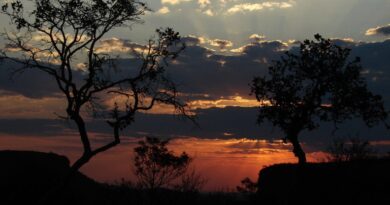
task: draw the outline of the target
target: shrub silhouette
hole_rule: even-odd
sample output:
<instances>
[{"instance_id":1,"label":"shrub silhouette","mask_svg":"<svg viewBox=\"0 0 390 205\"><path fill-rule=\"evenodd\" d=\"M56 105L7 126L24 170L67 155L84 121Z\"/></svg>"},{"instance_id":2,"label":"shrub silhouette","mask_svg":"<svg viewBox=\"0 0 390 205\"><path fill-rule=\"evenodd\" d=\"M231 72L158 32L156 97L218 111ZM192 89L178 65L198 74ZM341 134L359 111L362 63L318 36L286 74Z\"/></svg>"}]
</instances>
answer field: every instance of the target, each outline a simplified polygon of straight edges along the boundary
<instances>
[{"instance_id":1,"label":"shrub silhouette","mask_svg":"<svg viewBox=\"0 0 390 205\"><path fill-rule=\"evenodd\" d=\"M192 160L184 151L180 156L173 155L175 154L166 147L170 140L161 140L157 138L153 138L147 137L145 141L140 141L139 146L134 149L135 153L134 164L135 169L134 170L135 175L137 176L139 185L143 188L153 190L164 187L168 187L173 182L178 179L185 174L189 165Z\"/></svg>"},{"instance_id":2,"label":"shrub silhouette","mask_svg":"<svg viewBox=\"0 0 390 205\"><path fill-rule=\"evenodd\" d=\"M248 177L244 178L241 182L241 186L238 186L236 187L238 192L243 193L256 193L258 189L258 183L257 183L253 181Z\"/></svg>"},{"instance_id":3,"label":"shrub silhouette","mask_svg":"<svg viewBox=\"0 0 390 205\"><path fill-rule=\"evenodd\" d=\"M195 168L190 168L186 170L186 171L179 179L179 180L178 184L174 186L175 190L177 190L181 192L190 193L196 193L200 191L204 186L207 182L207 179L203 177L200 173L197 172Z\"/></svg>"},{"instance_id":4,"label":"shrub silhouette","mask_svg":"<svg viewBox=\"0 0 390 205\"><path fill-rule=\"evenodd\" d=\"M358 138L351 138L348 140L343 139L339 138L340 139L334 139L332 143L329 147L328 149L329 155L329 161L336 162L353 161L371 159L369 158L374 158L375 152L368 141L365 141Z\"/></svg>"},{"instance_id":5,"label":"shrub silhouette","mask_svg":"<svg viewBox=\"0 0 390 205\"><path fill-rule=\"evenodd\" d=\"M288 50L281 59L273 63L268 72L268 76L254 78L251 86L252 92L260 103L258 118L259 125L268 119L274 126L279 126L286 135L285 139L291 142L293 146L293 152L298 159L300 164L306 164L306 155L302 148L298 139L299 134L305 129L312 130L319 127L319 121L332 121L336 124L353 117L361 117L369 127L382 121L384 122L387 116L381 96L371 93L368 89L365 80L361 75L362 67L360 63L360 58L356 58L351 61L348 60L350 56L350 49L334 45L330 39L325 39L317 33L314 40L305 40L300 46L297 54Z\"/></svg>"}]
</instances>

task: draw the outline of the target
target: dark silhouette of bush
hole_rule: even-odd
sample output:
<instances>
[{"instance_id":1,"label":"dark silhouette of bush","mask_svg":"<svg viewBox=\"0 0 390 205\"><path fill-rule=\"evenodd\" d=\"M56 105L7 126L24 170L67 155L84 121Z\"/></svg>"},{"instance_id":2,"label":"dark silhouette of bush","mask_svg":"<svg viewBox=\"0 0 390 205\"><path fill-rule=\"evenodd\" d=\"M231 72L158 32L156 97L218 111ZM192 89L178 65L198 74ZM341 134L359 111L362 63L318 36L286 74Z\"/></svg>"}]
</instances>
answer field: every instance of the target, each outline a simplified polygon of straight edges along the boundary
<instances>
[{"instance_id":1,"label":"dark silhouette of bush","mask_svg":"<svg viewBox=\"0 0 390 205\"><path fill-rule=\"evenodd\" d=\"M340 123L353 117L361 117L369 127L386 120L388 114L384 107L384 104L381 96L371 93L367 87L366 81L361 75L362 68L359 57L349 61L350 49L334 45L330 39L325 39L317 33L314 40L306 40L301 43L297 53L288 50L281 59L273 63L268 72L268 76L254 78L252 84L252 92L260 103L258 118L259 125L268 119L274 126L279 126L286 135L285 140L291 142L293 146L293 152L298 159L300 164L306 164L306 155L300 144L298 137L303 130L312 130L319 127L319 121L331 121L335 123Z\"/></svg>"},{"instance_id":2,"label":"dark silhouette of bush","mask_svg":"<svg viewBox=\"0 0 390 205\"><path fill-rule=\"evenodd\" d=\"M238 186L236 187L238 192L243 193L253 193L257 192L258 185L257 183L252 181L250 178L247 177L245 178L241 181L241 186Z\"/></svg>"},{"instance_id":3,"label":"dark silhouette of bush","mask_svg":"<svg viewBox=\"0 0 390 205\"><path fill-rule=\"evenodd\" d=\"M197 172L195 168L188 168L185 173L179 178L178 182L174 187L175 190L186 193L195 193L200 192L207 182L207 179L203 177L200 173Z\"/></svg>"},{"instance_id":4,"label":"dark silhouette of bush","mask_svg":"<svg viewBox=\"0 0 390 205\"><path fill-rule=\"evenodd\" d=\"M178 156L175 155L172 151L168 150L167 145L169 142L169 140L161 140L157 138L152 138L148 137L143 141L139 141L139 146L133 149L135 153L134 162L134 172L137 177L139 186L146 189L153 190L161 188L167 188L172 185L173 182L183 176L187 171L189 165L192 160L185 152Z\"/></svg>"},{"instance_id":5,"label":"dark silhouette of bush","mask_svg":"<svg viewBox=\"0 0 390 205\"><path fill-rule=\"evenodd\" d=\"M370 144L368 140L362 140L358 138L350 138L347 140L339 138L335 138L329 148L328 147L329 158L328 156L329 161L338 162L348 161L365 160L376 157L376 154L374 150Z\"/></svg>"}]
</instances>

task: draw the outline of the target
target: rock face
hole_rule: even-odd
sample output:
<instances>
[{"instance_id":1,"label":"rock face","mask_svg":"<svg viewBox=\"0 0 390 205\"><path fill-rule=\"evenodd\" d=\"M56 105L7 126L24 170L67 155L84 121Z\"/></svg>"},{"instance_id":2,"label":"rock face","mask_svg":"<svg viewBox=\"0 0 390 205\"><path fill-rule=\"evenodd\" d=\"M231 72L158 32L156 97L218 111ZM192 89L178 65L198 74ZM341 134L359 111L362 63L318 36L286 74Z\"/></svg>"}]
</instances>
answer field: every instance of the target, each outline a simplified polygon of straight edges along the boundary
<instances>
[{"instance_id":1,"label":"rock face","mask_svg":"<svg viewBox=\"0 0 390 205\"><path fill-rule=\"evenodd\" d=\"M98 183L80 173L76 173L73 177L64 184L64 179L68 176L70 168L69 161L66 157L51 153L46 153L27 151L0 151L0 204L68 204L74 202L72 199L81 202L87 199L89 200L94 198L93 195L101 190L102 186Z\"/></svg>"},{"instance_id":2,"label":"rock face","mask_svg":"<svg viewBox=\"0 0 390 205\"><path fill-rule=\"evenodd\" d=\"M266 204L313 204L317 205L322 204L390 204L390 160L386 159L374 160L350 162L338 163L326 163L308 164L303 167L291 164L285 164L270 166L260 171L258 184L258 193L260 201Z\"/></svg>"}]
</instances>

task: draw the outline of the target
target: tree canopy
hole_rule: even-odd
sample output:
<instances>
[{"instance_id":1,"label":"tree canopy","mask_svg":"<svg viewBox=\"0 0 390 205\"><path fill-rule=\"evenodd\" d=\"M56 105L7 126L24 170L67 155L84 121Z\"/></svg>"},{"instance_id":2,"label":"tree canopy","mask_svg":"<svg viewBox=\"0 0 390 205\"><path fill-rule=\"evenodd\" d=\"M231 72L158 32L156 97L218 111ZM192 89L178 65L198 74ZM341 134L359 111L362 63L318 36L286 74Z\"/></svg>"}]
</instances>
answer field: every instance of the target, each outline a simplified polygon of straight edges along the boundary
<instances>
[{"instance_id":1,"label":"tree canopy","mask_svg":"<svg viewBox=\"0 0 390 205\"><path fill-rule=\"evenodd\" d=\"M129 54L129 58L137 59L138 65L125 65L127 70L132 66L137 68L131 72L117 73L121 71L116 67L115 58L106 53L99 52L97 48L106 34L118 27L129 27L133 24L142 22L141 17L149 8L142 2L131 0L33 0L34 6L32 11L25 11L23 1L13 1L2 6L2 13L9 17L12 25L16 28L16 32L8 32L4 34L8 43L1 53L1 58L16 62L20 65L14 72L19 73L31 69L35 69L50 76L57 84L59 90L65 97L67 118L74 121L77 126L83 147L84 153L73 165L72 169L77 170L97 154L113 147L120 143L120 131L132 123L137 112L150 110L158 103L172 105L179 113L191 118L187 113L186 103L179 99L175 83L167 77L165 69L169 61L175 58L184 49L184 45L180 43L180 35L171 28L156 30L157 36L151 39L134 55ZM111 142L96 148L92 146L82 111L88 107L95 113L103 107L103 117L113 131L113 138ZM121 98L111 105L102 104L102 100L108 96Z\"/></svg>"},{"instance_id":2,"label":"tree canopy","mask_svg":"<svg viewBox=\"0 0 390 205\"><path fill-rule=\"evenodd\" d=\"M345 120L355 117L361 117L369 127L387 119L388 114L385 109L383 101L381 96L374 94L368 89L366 81L361 75L362 67L360 58L351 59L350 54L351 49L341 47L332 43L331 39L325 39L317 33L314 40L306 40L300 44L298 52L291 51L287 51L284 56L270 67L267 76L255 77L251 85L252 92L260 103L258 118L258 123L262 124L265 120L269 120L273 125L281 128L286 133L286 139L292 143L294 148L293 152L299 159L299 163L305 163L306 159L305 154L300 145L298 138L299 133L303 130L312 130L318 127L320 121L332 121L337 124Z\"/></svg>"}]
</instances>

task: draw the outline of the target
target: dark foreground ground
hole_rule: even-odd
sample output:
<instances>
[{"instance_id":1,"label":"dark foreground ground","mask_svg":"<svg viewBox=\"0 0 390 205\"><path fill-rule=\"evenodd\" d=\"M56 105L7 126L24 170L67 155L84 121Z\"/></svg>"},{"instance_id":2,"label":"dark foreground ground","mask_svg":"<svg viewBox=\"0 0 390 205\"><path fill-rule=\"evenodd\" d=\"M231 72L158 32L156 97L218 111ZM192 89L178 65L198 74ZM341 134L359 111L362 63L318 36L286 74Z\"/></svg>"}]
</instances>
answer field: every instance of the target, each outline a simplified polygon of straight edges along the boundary
<instances>
[{"instance_id":1,"label":"dark foreground ground","mask_svg":"<svg viewBox=\"0 0 390 205\"><path fill-rule=\"evenodd\" d=\"M313 204L390 204L390 160L386 159L339 163L329 163L309 164L304 167L300 167L290 164L273 165L264 169L260 172L258 186L258 193L253 194L231 193L186 193L169 190L159 190L153 193L133 188L125 184L117 185L109 185L96 182L80 173L75 174L67 184L61 183L62 179L67 176L69 169L69 160L65 157L50 153L9 151L0 151L0 205L17 204L92 204L107 204L172 205L178 204L183 205L199 204L204 205L211 204L215 205L246 204Z\"/></svg>"},{"instance_id":2,"label":"dark foreground ground","mask_svg":"<svg viewBox=\"0 0 390 205\"><path fill-rule=\"evenodd\" d=\"M259 189L258 197L266 204L311 204L315 205L320 204L346 204L350 205L361 204L390 204L390 159L377 159L375 160L370 160L335 163L314 163L304 167L300 167L296 165L286 164L274 165L262 170L260 174L258 183Z\"/></svg>"}]
</instances>

